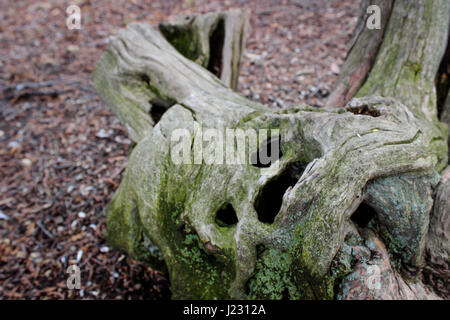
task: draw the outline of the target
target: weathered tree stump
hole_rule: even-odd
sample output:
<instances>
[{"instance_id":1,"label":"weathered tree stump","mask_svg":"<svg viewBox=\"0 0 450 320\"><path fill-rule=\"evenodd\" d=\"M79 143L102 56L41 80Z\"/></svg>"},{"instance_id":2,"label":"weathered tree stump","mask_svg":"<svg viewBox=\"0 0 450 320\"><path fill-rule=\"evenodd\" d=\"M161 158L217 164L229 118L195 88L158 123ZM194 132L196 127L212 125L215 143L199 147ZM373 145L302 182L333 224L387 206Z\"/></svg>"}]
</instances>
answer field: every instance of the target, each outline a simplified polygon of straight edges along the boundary
<instances>
[{"instance_id":1,"label":"weathered tree stump","mask_svg":"<svg viewBox=\"0 0 450 320\"><path fill-rule=\"evenodd\" d=\"M221 298L311 299L438 298L436 294L445 295L445 289L435 292L423 282L422 270L428 270L439 282L446 273L442 262L448 263L448 232L444 232L447 243L439 243L443 233L439 222L449 220L445 199L434 210L430 227L430 213L433 207L433 190L438 186L439 199L448 197L447 179L440 183L440 173L447 165L447 134L437 118L434 78L446 44L449 17L448 0L431 0L415 1L397 0L371 73L355 99L342 108L315 108L303 105L280 110L271 109L242 97L194 60L205 66L206 62L198 52L185 58L159 32L144 24L131 24L112 38L94 74L94 82L99 92L117 114L136 143L121 183L112 200L107 213L108 241L114 247L158 268L168 268L174 298L214 299ZM193 155L190 163L176 164L173 160L173 131L184 130L195 138L199 129L240 129L244 132L260 132L264 129L280 130L269 141L279 141L280 151L267 168L259 163L212 164L202 159L197 165ZM400 43L410 32L409 19L428 22L414 42ZM199 146L193 138L187 148L195 151ZM163 28L172 36L171 43L177 43L176 33ZM267 141L258 139L259 149L267 148ZM381 68L386 59L390 61L389 68ZM389 55L390 48L398 44L399 48ZM190 18L206 22L207 18Z\"/></svg>"},{"instance_id":2,"label":"weathered tree stump","mask_svg":"<svg viewBox=\"0 0 450 320\"><path fill-rule=\"evenodd\" d=\"M202 15L179 15L171 23L161 23L159 29L165 37L182 55L204 67L221 79L226 85L235 90L237 89L241 61L245 46L245 42L249 23L249 11L231 10L226 12L209 13Z\"/></svg>"},{"instance_id":3,"label":"weathered tree stump","mask_svg":"<svg viewBox=\"0 0 450 320\"><path fill-rule=\"evenodd\" d=\"M385 30L390 17L394 0L363 0L361 3L361 9L357 24L353 34L346 60L341 69L336 87L331 94L326 103L326 107L343 107L353 98L364 82L369 71L371 70L379 48L383 40ZM368 17L367 8L372 5L379 6L381 15L380 24L380 29L371 29L367 28Z\"/></svg>"}]
</instances>

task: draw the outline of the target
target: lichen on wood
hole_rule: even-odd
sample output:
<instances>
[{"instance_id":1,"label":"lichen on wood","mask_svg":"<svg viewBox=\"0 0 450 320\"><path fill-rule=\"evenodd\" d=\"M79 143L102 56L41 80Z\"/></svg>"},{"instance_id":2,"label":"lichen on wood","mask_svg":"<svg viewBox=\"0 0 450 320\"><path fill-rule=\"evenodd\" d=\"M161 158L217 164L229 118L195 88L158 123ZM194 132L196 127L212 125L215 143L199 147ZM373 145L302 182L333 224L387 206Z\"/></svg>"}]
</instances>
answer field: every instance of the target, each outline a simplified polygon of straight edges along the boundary
<instances>
[{"instance_id":1,"label":"lichen on wood","mask_svg":"<svg viewBox=\"0 0 450 320\"><path fill-rule=\"evenodd\" d=\"M244 10L235 9L230 11L201 14L178 15L173 21L166 23L160 23L159 29L168 41L185 57L208 69L232 89L237 89L241 61L245 46L245 42L249 26L249 10Z\"/></svg>"},{"instance_id":2,"label":"lichen on wood","mask_svg":"<svg viewBox=\"0 0 450 320\"><path fill-rule=\"evenodd\" d=\"M324 299L355 297L347 294L354 284L351 274L368 274L363 265L371 251L381 253L374 263L385 265L391 279L400 279L404 285L389 291L390 298L437 298L423 283L420 274L426 262L424 253L432 201L431 194L439 179L438 172L447 161L446 133L433 115L433 104L423 106L400 93L392 98L371 95L354 99L343 108L314 108L302 105L280 110L273 110L242 97L201 66L183 56L159 32L144 24L132 23L113 37L94 74L94 83L102 97L109 103L136 142L121 183L107 211L108 241L112 246L156 267L168 269L174 298L207 299L234 298L259 298ZM175 164L171 158L171 134L177 129L186 129L193 137L198 126L222 130L229 128L246 130L279 129L281 157L266 171L251 164ZM375 219L366 226L357 226L354 216L364 203L375 209ZM270 213L270 219L262 219L258 206L262 194L281 204ZM218 223L217 216L225 208L238 219L231 225ZM357 246L361 252L357 268L349 262L356 257L350 248ZM429 94L433 89L424 76L422 93ZM275 196L265 190L274 184L283 191ZM155 105L162 109L158 117L153 117ZM382 297L379 292L363 291L374 297ZM428 61L432 52L426 50L422 58ZM284 179L287 173L295 175L295 179ZM427 11L434 6L425 0ZM391 187L398 196L388 193Z\"/></svg>"}]
</instances>

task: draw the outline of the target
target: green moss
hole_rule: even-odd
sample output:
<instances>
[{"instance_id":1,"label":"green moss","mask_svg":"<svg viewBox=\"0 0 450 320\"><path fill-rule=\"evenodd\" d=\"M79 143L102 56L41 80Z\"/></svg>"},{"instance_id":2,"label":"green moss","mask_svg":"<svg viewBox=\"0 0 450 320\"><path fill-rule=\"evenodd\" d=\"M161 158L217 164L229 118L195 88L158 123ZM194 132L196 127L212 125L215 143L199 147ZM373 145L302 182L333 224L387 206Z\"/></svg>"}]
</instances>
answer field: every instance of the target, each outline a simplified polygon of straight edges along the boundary
<instances>
[{"instance_id":1,"label":"green moss","mask_svg":"<svg viewBox=\"0 0 450 320\"><path fill-rule=\"evenodd\" d=\"M311 228L306 225L300 225L294 232L295 236L290 248L289 253L293 260L295 285L296 284L298 294L301 299L332 300L335 295L335 286L336 282L343 277L343 272L337 272L338 270L329 271L327 274L317 274L314 268L315 258L310 251L314 247L314 251L319 255L323 248L311 246L313 243L317 243L315 234L310 234ZM307 234L303 234L302 230L308 230ZM309 221L308 225L314 224L310 221Z\"/></svg>"},{"instance_id":2,"label":"green moss","mask_svg":"<svg viewBox=\"0 0 450 320\"><path fill-rule=\"evenodd\" d=\"M198 36L199 33L194 29L198 27L192 24L184 27L172 26L160 25L159 29L164 35L167 40L174 46L177 51L190 60L194 61L205 68L208 65L209 57L202 53L200 40Z\"/></svg>"},{"instance_id":3,"label":"green moss","mask_svg":"<svg viewBox=\"0 0 450 320\"><path fill-rule=\"evenodd\" d=\"M225 262L212 255L207 254L203 247L202 243L196 234L192 233L189 228L186 228L179 242L177 241L173 247L173 252L176 262L171 264L170 271L170 275L172 283L173 298L178 299L182 299L186 298L193 299L225 299L229 297L228 289L231 285L231 282L235 275L234 260L230 259Z\"/></svg>"},{"instance_id":4,"label":"green moss","mask_svg":"<svg viewBox=\"0 0 450 320\"><path fill-rule=\"evenodd\" d=\"M140 220L137 206L132 192L125 187L122 187L125 183L117 190L107 210L107 229L106 238L108 243L114 248L121 251L126 252L134 259L145 262L154 268L160 270L165 270L165 265L160 251L146 235Z\"/></svg>"},{"instance_id":5,"label":"green moss","mask_svg":"<svg viewBox=\"0 0 450 320\"><path fill-rule=\"evenodd\" d=\"M372 70L368 79L354 97L363 97L371 95L376 93L382 96L392 96L392 92L396 89L392 85L392 81L395 79L389 78L392 73L398 61L398 57L400 49L398 45L393 45L390 50L390 54L384 59L382 65L381 69L378 62Z\"/></svg>"},{"instance_id":6,"label":"green moss","mask_svg":"<svg viewBox=\"0 0 450 320\"><path fill-rule=\"evenodd\" d=\"M168 173L173 172L173 168L164 168L165 176L161 176L160 193L158 197L157 222L160 237L159 241L165 246L164 255L167 264L172 287L173 299L225 299L229 297L228 290L235 275L234 252L223 250L216 255L208 254L198 236L190 226L189 221L181 218L180 214L186 210L187 203L187 187L177 182L175 176ZM192 181L192 188L200 182L199 178ZM196 176L202 175L200 169Z\"/></svg>"},{"instance_id":7,"label":"green moss","mask_svg":"<svg viewBox=\"0 0 450 320\"><path fill-rule=\"evenodd\" d=\"M292 269L292 261L290 256L287 252L283 252L273 249L266 249L262 246L258 247L259 255L256 264L256 268L254 276L250 278L247 284L248 288L248 297L251 299L264 299L279 300L284 298L287 299L298 299L300 296L293 280Z\"/></svg>"}]
</instances>

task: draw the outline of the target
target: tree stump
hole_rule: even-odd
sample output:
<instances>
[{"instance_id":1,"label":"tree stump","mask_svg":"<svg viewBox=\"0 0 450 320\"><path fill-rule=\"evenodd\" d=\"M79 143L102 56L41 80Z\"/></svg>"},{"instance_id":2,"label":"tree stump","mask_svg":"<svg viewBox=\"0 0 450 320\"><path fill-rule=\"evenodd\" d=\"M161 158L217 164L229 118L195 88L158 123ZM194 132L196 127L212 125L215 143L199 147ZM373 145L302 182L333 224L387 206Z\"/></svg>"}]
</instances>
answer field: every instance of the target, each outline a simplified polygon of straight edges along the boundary
<instances>
[{"instance_id":1,"label":"tree stump","mask_svg":"<svg viewBox=\"0 0 450 320\"><path fill-rule=\"evenodd\" d=\"M94 73L94 84L105 101L110 105L136 142L120 185L109 206L107 214L107 239L113 247L155 267L166 269L170 277L173 299L223 299L236 298L265 299L368 299L437 298L446 294L444 289L434 291L424 283L423 269L438 282L447 272L443 267L448 261L448 243L438 244L443 234L440 221L448 221L446 201L435 207L429 228L435 187L443 199L448 196L447 179L440 183L440 173L447 165L447 133L437 117L434 78L447 41L449 11L439 9L448 7L448 0L401 1L396 0L371 74L355 98L341 108L315 108L305 105L275 110L246 99L229 88L235 82L222 81L205 68L208 50L201 46L185 51L176 45L178 36L192 39L211 32L210 16L191 17L189 28L179 24L161 27L171 43L150 26L139 23L130 24L112 38ZM197 141L198 134L209 129L227 134L227 128L242 132L244 140L235 139L227 148L251 138L251 133L270 132L266 139L256 138L256 149L248 150L253 160L258 151L272 149L271 161L267 164L253 161L213 163L195 159L195 152L187 157L189 163L176 164L173 160L174 146L173 132L188 132L187 149L193 151L213 146L213 139ZM422 34L412 40L409 22L413 18L418 20ZM391 62L388 69L380 67L387 60ZM207 25L203 34L197 27ZM412 59L422 66L411 65ZM418 47L425 49L414 55ZM400 46L393 52L389 47Z\"/></svg>"}]
</instances>

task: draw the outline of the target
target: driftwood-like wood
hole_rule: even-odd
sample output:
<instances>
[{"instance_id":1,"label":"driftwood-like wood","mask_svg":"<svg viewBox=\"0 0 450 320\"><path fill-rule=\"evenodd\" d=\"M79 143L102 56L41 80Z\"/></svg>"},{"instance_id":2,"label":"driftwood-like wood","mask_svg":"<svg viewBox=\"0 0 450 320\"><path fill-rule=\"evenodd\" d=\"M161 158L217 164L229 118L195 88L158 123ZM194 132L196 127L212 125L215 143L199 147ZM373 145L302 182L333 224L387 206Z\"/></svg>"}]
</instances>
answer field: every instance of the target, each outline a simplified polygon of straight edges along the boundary
<instances>
[{"instance_id":1,"label":"driftwood-like wood","mask_svg":"<svg viewBox=\"0 0 450 320\"><path fill-rule=\"evenodd\" d=\"M113 37L94 74L94 83L98 91L114 110L137 143L130 156L128 167L108 209L108 241L112 246L156 267L168 268L174 298L262 298L271 299L392 298L437 298L436 294L423 284L421 273L427 261L424 256L430 213L433 201L431 192L439 182L439 171L448 164L446 134L437 120L435 104L421 105L425 98L415 94L407 98L402 89L411 85L395 82L394 98L371 95L353 100L343 108L319 109L304 105L282 110L273 110L242 97L201 66L183 56L157 31L147 25L132 23ZM171 160L172 134L176 129L185 129L194 136L196 126L215 129L238 128L244 130L278 129L281 151L279 160L266 171L251 164L176 164ZM441 54L437 40L429 43L420 56L424 73L416 80L420 91L432 103L431 67L425 65ZM446 14L440 14L423 32L433 34L432 38L442 40L447 31L440 27ZM436 17L435 5L448 5L448 0L417 1ZM237 220L227 225L218 222L219 212ZM390 21L386 41L401 41L390 34L396 24ZM379 266L382 273L380 277L373 276L369 263ZM397 59L408 62L401 56L394 56L392 72L397 69ZM375 72L370 75L368 82L379 76L375 61ZM384 86L378 84L374 90L382 95ZM415 13L426 12L413 6ZM397 0L404 6L409 7L406 1ZM378 54L377 63L386 55ZM164 112L155 113L155 106ZM411 28L406 22L401 28ZM191 150L197 147L191 140ZM356 274L362 281L354 281Z\"/></svg>"},{"instance_id":2,"label":"driftwood-like wood","mask_svg":"<svg viewBox=\"0 0 450 320\"><path fill-rule=\"evenodd\" d=\"M361 4L361 12L350 43L350 48L345 62L341 68L337 84L327 101L326 107L344 107L355 95L364 82L368 73L371 69L379 48L383 40L384 33L391 14L393 0L363 0ZM376 5L380 8L381 18L380 29L371 29L367 28L367 20L369 16L366 9L372 5Z\"/></svg>"},{"instance_id":3,"label":"driftwood-like wood","mask_svg":"<svg viewBox=\"0 0 450 320\"><path fill-rule=\"evenodd\" d=\"M172 22L159 24L159 29L168 41L184 56L204 67L214 74L230 87L235 90L237 89L241 60L245 46L245 42L249 24L249 11L235 10L204 14L179 15Z\"/></svg>"}]
</instances>

